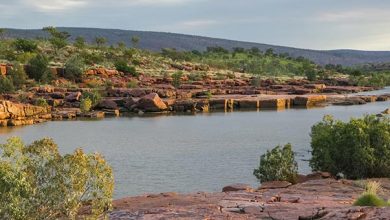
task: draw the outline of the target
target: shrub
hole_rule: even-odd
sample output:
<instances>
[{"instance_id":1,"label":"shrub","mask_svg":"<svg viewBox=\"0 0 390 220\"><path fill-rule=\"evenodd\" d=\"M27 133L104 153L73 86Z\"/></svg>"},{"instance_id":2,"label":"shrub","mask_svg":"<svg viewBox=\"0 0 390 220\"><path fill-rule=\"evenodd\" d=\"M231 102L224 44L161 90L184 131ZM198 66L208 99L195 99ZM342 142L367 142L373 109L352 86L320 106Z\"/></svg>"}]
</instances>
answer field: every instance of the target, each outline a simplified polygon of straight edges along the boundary
<instances>
[{"instance_id":1,"label":"shrub","mask_svg":"<svg viewBox=\"0 0 390 220\"><path fill-rule=\"evenodd\" d=\"M344 174L347 178L356 179L382 177L390 177L390 119L385 117L381 118L372 115L356 119L352 118L349 122L344 122L335 120L330 116L325 116L323 120L312 127L311 136L312 157L310 164L313 170L330 172L334 175L340 173Z\"/></svg>"},{"instance_id":2,"label":"shrub","mask_svg":"<svg viewBox=\"0 0 390 220\"><path fill-rule=\"evenodd\" d=\"M19 38L14 41L13 44L16 50L26 52L32 52L36 50L37 49L37 45L34 41L26 39L23 39Z\"/></svg>"},{"instance_id":3,"label":"shrub","mask_svg":"<svg viewBox=\"0 0 390 220\"><path fill-rule=\"evenodd\" d=\"M72 154L61 156L56 145L52 139L44 139L37 141L27 146L22 142L20 138L9 138L5 144L1 144L0 147L2 153L0 159L0 219L75 219L79 211L86 204L91 204L91 212L89 217L96 219L105 217L106 211L111 209L113 187L113 182L112 170L101 155L97 154L85 154L82 150L78 149Z\"/></svg>"},{"instance_id":4,"label":"shrub","mask_svg":"<svg viewBox=\"0 0 390 220\"><path fill-rule=\"evenodd\" d=\"M296 183L297 179L298 171L298 166L295 160L294 155L291 144L286 144L283 148L280 146L274 147L271 151L267 150L266 154L263 154L260 158L260 163L259 168L255 169L253 173L260 182L273 181L288 181L292 183Z\"/></svg>"},{"instance_id":5,"label":"shrub","mask_svg":"<svg viewBox=\"0 0 390 220\"><path fill-rule=\"evenodd\" d=\"M130 81L127 83L127 88L137 88L138 86L138 82L134 80Z\"/></svg>"},{"instance_id":6,"label":"shrub","mask_svg":"<svg viewBox=\"0 0 390 220\"><path fill-rule=\"evenodd\" d=\"M366 189L364 193L355 201L353 205L358 206L368 206L379 207L388 206L389 204L377 195L377 192L381 189L380 182L370 181L366 183Z\"/></svg>"},{"instance_id":7,"label":"shrub","mask_svg":"<svg viewBox=\"0 0 390 220\"><path fill-rule=\"evenodd\" d=\"M90 92L84 92L82 95L82 99L86 99L86 98L90 99L92 106L93 107L97 106L101 101L102 98L100 94L97 90L94 90Z\"/></svg>"},{"instance_id":8,"label":"shrub","mask_svg":"<svg viewBox=\"0 0 390 220\"><path fill-rule=\"evenodd\" d=\"M38 54L38 55L31 59L28 64L30 64L28 66L27 73L29 76L37 81L50 81L50 71L48 67L49 61L47 57L41 54Z\"/></svg>"},{"instance_id":9,"label":"shrub","mask_svg":"<svg viewBox=\"0 0 390 220\"><path fill-rule=\"evenodd\" d=\"M181 79L183 75L183 72L181 71L177 71L179 72L174 72L176 73L172 74L173 82L172 80L172 85L177 88L181 85Z\"/></svg>"},{"instance_id":10,"label":"shrub","mask_svg":"<svg viewBox=\"0 0 390 220\"><path fill-rule=\"evenodd\" d=\"M82 58L78 56L74 56L70 58L69 58L66 63L65 66L64 77L70 80L79 82L83 80L82 79L84 72L84 62Z\"/></svg>"},{"instance_id":11,"label":"shrub","mask_svg":"<svg viewBox=\"0 0 390 220\"><path fill-rule=\"evenodd\" d=\"M12 81L14 86L18 89L20 89L26 82L28 77L26 73L25 72L24 67L18 63L14 63L13 66L7 74L8 74L8 76Z\"/></svg>"},{"instance_id":12,"label":"shrub","mask_svg":"<svg viewBox=\"0 0 390 220\"><path fill-rule=\"evenodd\" d=\"M117 70L126 74L129 74L136 77L136 76L140 75L136 72L136 68L132 66L129 66L126 61L122 60L118 60L120 61L116 61L115 64L116 70Z\"/></svg>"},{"instance_id":13,"label":"shrub","mask_svg":"<svg viewBox=\"0 0 390 220\"><path fill-rule=\"evenodd\" d=\"M47 101L45 101L47 100L43 98L39 98L35 100L34 105L43 107L47 107L48 105Z\"/></svg>"},{"instance_id":14,"label":"shrub","mask_svg":"<svg viewBox=\"0 0 390 220\"><path fill-rule=\"evenodd\" d=\"M7 77L3 76L0 75L0 94L11 92L13 92L15 90L12 80Z\"/></svg>"},{"instance_id":15,"label":"shrub","mask_svg":"<svg viewBox=\"0 0 390 220\"><path fill-rule=\"evenodd\" d=\"M82 98L80 102L80 109L82 113L85 113L90 111L92 107L92 103L91 98L90 100L87 96L87 98Z\"/></svg>"}]
</instances>

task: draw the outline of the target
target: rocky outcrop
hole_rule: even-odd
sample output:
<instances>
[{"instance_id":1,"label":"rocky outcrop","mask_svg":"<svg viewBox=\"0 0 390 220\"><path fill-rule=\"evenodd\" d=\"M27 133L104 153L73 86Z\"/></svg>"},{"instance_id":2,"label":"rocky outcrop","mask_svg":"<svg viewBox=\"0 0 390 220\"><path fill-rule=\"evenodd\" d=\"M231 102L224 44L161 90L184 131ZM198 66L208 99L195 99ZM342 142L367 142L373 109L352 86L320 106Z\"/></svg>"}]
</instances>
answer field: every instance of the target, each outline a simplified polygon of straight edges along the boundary
<instances>
[{"instance_id":1,"label":"rocky outcrop","mask_svg":"<svg viewBox=\"0 0 390 220\"><path fill-rule=\"evenodd\" d=\"M31 105L14 103L9 101L0 101L0 126L10 126L29 125L46 121L47 120L51 120L52 116L50 112L50 108L44 107L35 106Z\"/></svg>"},{"instance_id":2,"label":"rocky outcrop","mask_svg":"<svg viewBox=\"0 0 390 220\"><path fill-rule=\"evenodd\" d=\"M164 111L168 109L167 106L159 96L157 93L152 93L145 96L144 96L138 101L137 106L138 109L143 111L146 112L159 112Z\"/></svg>"},{"instance_id":3,"label":"rocky outcrop","mask_svg":"<svg viewBox=\"0 0 390 220\"><path fill-rule=\"evenodd\" d=\"M327 99L328 98L324 95L315 95L311 96L298 96L294 98L293 102L294 106L304 106L309 107L314 106L325 103Z\"/></svg>"},{"instance_id":4,"label":"rocky outcrop","mask_svg":"<svg viewBox=\"0 0 390 220\"><path fill-rule=\"evenodd\" d=\"M133 197L126 198L114 201L114 209L110 214L110 219L116 220L123 219L243 219L283 219L287 220L310 219L349 219L353 220L364 219L388 219L390 215L390 209L385 208L365 207L356 207L352 205L355 200L364 190L361 183L347 180L338 180L321 177L323 178L314 179L295 185L289 185L285 184L282 188L273 187L256 190L248 190L245 185L237 187L228 187L235 190L226 190L226 192L212 193L197 193L187 194L165 193ZM380 179L381 184L383 189L380 195L386 199L390 196L390 179Z\"/></svg>"}]
</instances>

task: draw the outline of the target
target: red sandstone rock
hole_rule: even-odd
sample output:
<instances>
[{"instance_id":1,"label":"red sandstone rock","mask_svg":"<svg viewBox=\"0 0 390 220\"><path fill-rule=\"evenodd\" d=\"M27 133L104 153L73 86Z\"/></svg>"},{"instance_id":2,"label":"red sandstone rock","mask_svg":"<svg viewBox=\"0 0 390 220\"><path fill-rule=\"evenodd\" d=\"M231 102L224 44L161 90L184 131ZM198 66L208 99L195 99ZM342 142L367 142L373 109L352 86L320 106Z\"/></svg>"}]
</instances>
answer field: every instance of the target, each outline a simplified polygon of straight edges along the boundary
<instances>
[{"instance_id":1,"label":"red sandstone rock","mask_svg":"<svg viewBox=\"0 0 390 220\"><path fill-rule=\"evenodd\" d=\"M261 189L271 189L286 188L292 185L290 182L284 181L272 181L270 182L265 182L260 184L262 185L258 188Z\"/></svg>"},{"instance_id":2,"label":"red sandstone rock","mask_svg":"<svg viewBox=\"0 0 390 220\"><path fill-rule=\"evenodd\" d=\"M226 192L239 191L251 191L253 190L251 186L246 184L239 184L241 183L237 184L230 185L223 187L222 192Z\"/></svg>"},{"instance_id":3,"label":"red sandstone rock","mask_svg":"<svg viewBox=\"0 0 390 220\"><path fill-rule=\"evenodd\" d=\"M158 112L167 110L167 106L166 105L160 98L157 93L152 93L143 97L138 101L137 108L141 109L142 111L149 112Z\"/></svg>"}]
</instances>

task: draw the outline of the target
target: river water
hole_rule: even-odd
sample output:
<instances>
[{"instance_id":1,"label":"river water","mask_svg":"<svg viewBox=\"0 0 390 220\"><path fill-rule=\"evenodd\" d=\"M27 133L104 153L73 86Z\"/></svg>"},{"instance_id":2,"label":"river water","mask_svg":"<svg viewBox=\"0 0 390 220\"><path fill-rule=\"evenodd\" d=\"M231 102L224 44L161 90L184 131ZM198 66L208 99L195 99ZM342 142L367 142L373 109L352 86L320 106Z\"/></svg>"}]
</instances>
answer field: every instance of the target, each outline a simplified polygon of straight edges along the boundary
<instances>
[{"instance_id":1,"label":"river water","mask_svg":"<svg viewBox=\"0 0 390 220\"><path fill-rule=\"evenodd\" d=\"M51 137L58 143L61 153L70 153L80 146L87 152L101 152L113 168L115 177L115 198L119 198L132 195L173 191L177 192L220 191L223 186L234 183L245 183L257 186L257 181L252 174L254 168L258 165L260 155L277 145L291 143L296 154L301 173L309 173L310 169L307 161L310 157L310 130L311 126L322 119L324 115L330 114L338 119L347 120L351 117L359 117L365 114L376 114L390 107L390 102L377 102L359 106L329 106L322 108L308 109L291 109L280 111L219 112L206 114L184 115L156 115L152 117L131 117L109 118L101 120L55 121L30 126L9 128L0 128L0 142L4 143L7 138L13 136L21 136L26 143L45 137ZM386 88L378 93L390 93L390 88Z\"/></svg>"}]
</instances>

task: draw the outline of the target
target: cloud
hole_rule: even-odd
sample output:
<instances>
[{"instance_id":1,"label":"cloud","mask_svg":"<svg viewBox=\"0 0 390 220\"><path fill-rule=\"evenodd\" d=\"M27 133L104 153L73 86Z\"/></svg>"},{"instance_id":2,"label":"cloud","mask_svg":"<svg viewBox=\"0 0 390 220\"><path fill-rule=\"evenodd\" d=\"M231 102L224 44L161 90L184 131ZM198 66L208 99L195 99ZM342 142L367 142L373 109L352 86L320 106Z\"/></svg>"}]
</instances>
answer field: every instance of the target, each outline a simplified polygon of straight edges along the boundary
<instances>
[{"instance_id":1,"label":"cloud","mask_svg":"<svg viewBox=\"0 0 390 220\"><path fill-rule=\"evenodd\" d=\"M390 13L390 10L380 9L357 9L355 10L335 11L325 12L320 12L316 18L317 21L326 22L348 22L365 21L370 20L368 21L379 20L386 20L386 19Z\"/></svg>"},{"instance_id":2,"label":"cloud","mask_svg":"<svg viewBox=\"0 0 390 220\"><path fill-rule=\"evenodd\" d=\"M126 0L128 1L123 1L128 3L131 5L148 6L165 6L170 5L168 6L182 4L188 3L194 1L192 0Z\"/></svg>"},{"instance_id":3,"label":"cloud","mask_svg":"<svg viewBox=\"0 0 390 220\"><path fill-rule=\"evenodd\" d=\"M21 2L23 3L27 6L35 9L42 12L48 12L59 11L68 10L85 6L88 2L84 0L26 0Z\"/></svg>"}]
</instances>

